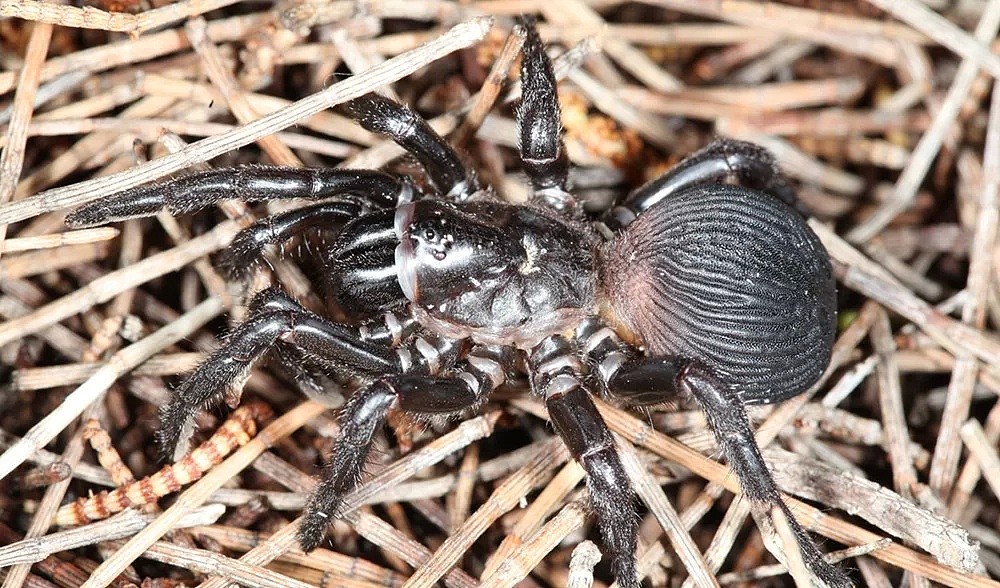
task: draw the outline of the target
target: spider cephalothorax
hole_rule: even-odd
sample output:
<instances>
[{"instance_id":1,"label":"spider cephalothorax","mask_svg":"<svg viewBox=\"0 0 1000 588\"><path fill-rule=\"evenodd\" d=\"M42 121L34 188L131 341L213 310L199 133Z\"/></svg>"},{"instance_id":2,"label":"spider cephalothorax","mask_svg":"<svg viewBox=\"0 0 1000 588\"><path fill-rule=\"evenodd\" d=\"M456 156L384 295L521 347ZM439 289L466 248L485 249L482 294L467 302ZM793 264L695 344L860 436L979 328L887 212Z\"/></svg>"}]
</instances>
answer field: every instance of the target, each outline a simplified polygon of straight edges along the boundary
<instances>
[{"instance_id":1,"label":"spider cephalothorax","mask_svg":"<svg viewBox=\"0 0 1000 588\"><path fill-rule=\"evenodd\" d=\"M766 151L748 143L719 140L643 187L597 219L587 219L567 186L568 162L562 145L554 75L534 26L528 21L522 64L523 101L518 113L521 158L535 197L526 205L506 204L481 187L451 147L411 110L374 94L350 102L345 109L365 128L388 135L420 160L430 177L425 194L401 178L380 171L250 166L199 173L97 202L74 212L68 222L78 226L153 214L164 207L176 213L193 211L230 197L253 201L307 197L320 202L264 219L238 234L229 252L236 267L253 267L266 247L318 229L337 233L319 253L329 305L359 325L337 322L309 311L275 287L258 294L250 304L247 320L179 388L161 412L159 439L166 452L175 453L198 410L221 397L264 353L277 349L363 380L341 412L342 433L318 489L307 505L298 540L306 550L315 548L357 484L376 431L393 408L423 416L457 415L479 405L516 370L526 366L532 391L544 400L554 427L586 471L594 513L623 587L636 587L637 502L616 451L614 439L590 397L594 387L625 405L644 406L693 397L701 406L749 500L785 512L809 568L830 585L851 585L841 571L827 564L783 502L754 440L744 405L773 402L799 393L817 380L829 361L835 326L835 288L828 256L795 208L794 196ZM730 178L747 187L719 183Z\"/></svg>"}]
</instances>

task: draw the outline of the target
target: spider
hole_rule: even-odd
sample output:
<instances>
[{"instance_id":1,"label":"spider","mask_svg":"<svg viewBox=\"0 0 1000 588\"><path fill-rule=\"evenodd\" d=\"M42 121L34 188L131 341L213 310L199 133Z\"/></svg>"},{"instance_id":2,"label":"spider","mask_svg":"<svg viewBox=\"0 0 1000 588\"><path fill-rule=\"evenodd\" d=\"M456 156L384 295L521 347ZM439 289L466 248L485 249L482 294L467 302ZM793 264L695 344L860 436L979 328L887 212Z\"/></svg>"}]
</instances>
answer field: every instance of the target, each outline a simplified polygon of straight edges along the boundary
<instances>
[{"instance_id":1,"label":"spider","mask_svg":"<svg viewBox=\"0 0 1000 588\"><path fill-rule=\"evenodd\" d=\"M533 393L543 399L555 429L586 472L594 516L622 587L636 588L637 500L616 451L615 441L590 396L596 392L627 406L642 407L688 398L697 400L748 500L783 510L809 569L830 585L851 586L845 573L824 561L819 550L786 506L754 440L745 405L771 403L797 395L819 378L829 361L835 329L835 285L828 255L795 207L795 195L766 150L750 143L720 139L629 195L597 219L589 219L567 185L569 163L561 137L560 112L552 67L531 19L520 20L526 33L521 70L523 97L517 116L520 156L534 196L522 206L501 201L469 171L453 148L410 109L373 93L347 103L346 110L363 128L389 136L422 163L431 185L419 190L410 182L383 171L249 166L212 170L129 191L75 210L66 220L74 227L152 215L165 207L175 214L192 212L232 197L251 202L299 197L321 201L263 219L236 235L228 253L235 267L253 267L267 247L314 231L336 231L320 253L327 302L350 319L340 322L309 311L276 287L264 290L251 300L246 320L179 387L161 411L158 441L167 454L176 453L200 409L222 397L265 352L276 351L363 379L340 412L341 436L305 509L297 540L307 552L319 546L348 493L358 485L375 434L393 408L424 418L464 414L486 401L491 392L524 370Z\"/></svg>"}]
</instances>

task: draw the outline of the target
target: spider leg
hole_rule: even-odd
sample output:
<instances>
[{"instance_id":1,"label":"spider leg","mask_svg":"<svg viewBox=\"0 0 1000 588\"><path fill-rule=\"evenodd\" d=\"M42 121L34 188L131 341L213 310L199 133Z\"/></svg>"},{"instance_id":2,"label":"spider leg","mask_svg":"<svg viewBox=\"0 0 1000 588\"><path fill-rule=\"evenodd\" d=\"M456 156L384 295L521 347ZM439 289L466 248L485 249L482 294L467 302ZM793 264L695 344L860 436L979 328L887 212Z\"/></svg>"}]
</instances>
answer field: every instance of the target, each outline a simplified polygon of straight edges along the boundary
<instances>
[{"instance_id":1,"label":"spider leg","mask_svg":"<svg viewBox=\"0 0 1000 588\"><path fill-rule=\"evenodd\" d=\"M386 311L380 317L369 319L357 327L357 335L360 341L370 344L395 349L409 341L411 336L416 333L420 325L408 308ZM301 305L294 299L278 288L273 288L254 297L248 306L248 314L252 315L282 310L295 312L302 310ZM275 344L281 353L288 355L288 359L299 359L303 362L309 362L309 357L307 353L293 344L282 339L278 339Z\"/></svg>"},{"instance_id":2,"label":"spider leg","mask_svg":"<svg viewBox=\"0 0 1000 588\"><path fill-rule=\"evenodd\" d=\"M576 211L577 203L566 191L569 162L561 137L560 109L557 95L556 82L551 63L531 18L523 18L518 21L525 28L526 35L521 63L522 101L517 113L520 153L525 172L538 196L556 209Z\"/></svg>"},{"instance_id":3,"label":"spider leg","mask_svg":"<svg viewBox=\"0 0 1000 588\"><path fill-rule=\"evenodd\" d=\"M323 366L320 362L311 360L308 354L295 346L279 339L275 344L274 356L278 366L285 371L287 376L297 383L301 391L308 397L324 404L328 403L331 396L329 386L330 382L325 382ZM362 340L375 344L395 348L399 347L409 340L420 326L407 307L385 312L381 316L370 319L358 326L358 334Z\"/></svg>"},{"instance_id":4,"label":"spider leg","mask_svg":"<svg viewBox=\"0 0 1000 588\"><path fill-rule=\"evenodd\" d=\"M419 323L407 308L406 312L387 311L380 317L366 321L359 327L359 332L364 339L392 347L398 347L420 328Z\"/></svg>"},{"instance_id":5,"label":"spider leg","mask_svg":"<svg viewBox=\"0 0 1000 588\"><path fill-rule=\"evenodd\" d=\"M308 357L343 366L361 372L400 372L400 359L395 351L383 345L364 340L356 329L329 321L304 309L277 288L270 288L257 295L250 305L249 318L231 332L224 345L208 357L176 390L171 400L161 408L157 439L164 457L173 458L183 437L187 436L197 412L239 383L254 362L279 342L293 346L306 353Z\"/></svg>"},{"instance_id":6,"label":"spider leg","mask_svg":"<svg viewBox=\"0 0 1000 588\"><path fill-rule=\"evenodd\" d=\"M530 361L532 390L543 397L553 426L586 472L591 501L605 546L611 553L619 585L625 588L639 588L635 556L638 530L637 501L629 479L623 468L611 433L592 400L589 391L583 382L584 365L579 361L575 347L571 342L560 336L552 336L541 343L532 351Z\"/></svg>"},{"instance_id":7,"label":"spider leg","mask_svg":"<svg viewBox=\"0 0 1000 588\"><path fill-rule=\"evenodd\" d=\"M324 381L324 372L322 363L313 358L304 350L279 338L274 341L272 349L267 353L272 357L277 368L283 371L299 388L307 397L325 405L329 403L331 389L329 387L330 382ZM266 295L256 295L249 303L247 309L247 317L271 311L283 310L294 311L301 309L300 305L292 298L279 289L275 288ZM368 340L364 332L358 329L362 340ZM341 391L339 385L332 390L336 393Z\"/></svg>"},{"instance_id":8,"label":"spider leg","mask_svg":"<svg viewBox=\"0 0 1000 588\"><path fill-rule=\"evenodd\" d=\"M298 235L311 230L333 229L365 213L365 207L357 202L347 201L328 201L274 215L265 216L236 235L224 254L224 263L233 275L244 274L258 266L268 245L286 242Z\"/></svg>"},{"instance_id":9,"label":"spider leg","mask_svg":"<svg viewBox=\"0 0 1000 588\"><path fill-rule=\"evenodd\" d=\"M371 93L345 103L342 108L364 128L370 131L385 135L416 157L425 168L432 181L441 193L456 200L464 200L480 189L474 176L465 166L455 150L421 117L405 106L380 95Z\"/></svg>"},{"instance_id":10,"label":"spider leg","mask_svg":"<svg viewBox=\"0 0 1000 588\"><path fill-rule=\"evenodd\" d=\"M782 511L797 541L803 560L813 573L831 587L849 587L854 585L839 568L826 562L815 543L792 515L767 467L755 438L746 412L744 399L707 366L699 361L675 356L649 357L640 354L625 344L608 328L595 321L588 321L576 332L584 351L596 366L610 396L632 406L660 404L682 397L694 397L702 408L712 430L747 498L754 504L768 510L776 506Z\"/></svg>"},{"instance_id":11,"label":"spider leg","mask_svg":"<svg viewBox=\"0 0 1000 588\"><path fill-rule=\"evenodd\" d=\"M315 492L307 502L297 539L305 551L311 551L319 545L331 521L342 513L345 498L358 484L376 432L384 423L390 408L396 407L405 412L419 416L444 416L457 414L480 405L495 388L505 381L507 369L514 359L508 349L480 346L472 349L467 357L443 375L399 374L381 377L353 395L345 405L340 415L341 433Z\"/></svg>"},{"instance_id":12,"label":"spider leg","mask_svg":"<svg viewBox=\"0 0 1000 588\"><path fill-rule=\"evenodd\" d=\"M729 139L718 139L703 149L691 155L659 177L637 188L624 199L623 203L607 213L603 222L613 229L625 226L640 213L666 198L696 185L720 182L733 175L741 185L766 192L790 205L806 217L809 213L797 197L769 151L753 143Z\"/></svg>"},{"instance_id":13,"label":"spider leg","mask_svg":"<svg viewBox=\"0 0 1000 588\"><path fill-rule=\"evenodd\" d=\"M297 168L270 166L248 165L236 167L213 169L177 178L162 183L142 185L78 208L67 216L66 223L73 227L85 227L134 218L153 216L165 208L173 214L183 214L197 211L225 200L236 199L251 202L298 198L320 199L338 195L348 195L373 208L395 207L398 201L411 199L411 187L406 183L386 173L372 170L347 170L331 168Z\"/></svg>"}]
</instances>

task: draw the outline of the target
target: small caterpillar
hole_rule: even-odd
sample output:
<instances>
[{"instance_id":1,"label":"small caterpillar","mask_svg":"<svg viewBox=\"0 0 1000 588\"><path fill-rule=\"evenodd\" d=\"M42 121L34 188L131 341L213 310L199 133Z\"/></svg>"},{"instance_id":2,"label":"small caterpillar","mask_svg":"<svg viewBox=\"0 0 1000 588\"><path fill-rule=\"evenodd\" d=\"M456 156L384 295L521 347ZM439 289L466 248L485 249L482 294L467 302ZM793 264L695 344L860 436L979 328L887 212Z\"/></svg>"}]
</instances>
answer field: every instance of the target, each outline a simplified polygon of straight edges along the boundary
<instances>
[{"instance_id":1,"label":"small caterpillar","mask_svg":"<svg viewBox=\"0 0 1000 588\"><path fill-rule=\"evenodd\" d=\"M143 479L85 498L81 498L60 508L55 515L54 523L61 526L81 525L91 521L104 519L129 507L153 504L161 497L165 496L202 477L204 473L219 463L231 452L238 447L247 444L257 431L257 423L269 417L272 411L264 404L254 403L236 409L215 433L206 441L180 460Z\"/></svg>"}]
</instances>

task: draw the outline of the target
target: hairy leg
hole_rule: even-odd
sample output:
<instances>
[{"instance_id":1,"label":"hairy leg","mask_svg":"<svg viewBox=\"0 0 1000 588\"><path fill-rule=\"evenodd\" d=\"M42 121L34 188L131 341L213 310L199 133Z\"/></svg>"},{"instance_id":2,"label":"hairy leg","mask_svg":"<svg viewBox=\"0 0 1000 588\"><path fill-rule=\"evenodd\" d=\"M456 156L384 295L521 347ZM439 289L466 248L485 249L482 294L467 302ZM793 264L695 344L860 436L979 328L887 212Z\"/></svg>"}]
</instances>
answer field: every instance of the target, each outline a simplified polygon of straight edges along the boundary
<instances>
[{"instance_id":1,"label":"hairy leg","mask_svg":"<svg viewBox=\"0 0 1000 588\"><path fill-rule=\"evenodd\" d=\"M604 221L610 228L617 229L630 223L638 214L664 199L699 184L718 183L732 176L742 185L763 191L785 202L807 217L808 212L800 202L769 151L761 146L749 142L727 139L719 139L685 159L659 177L637 188L625 198L621 205L615 207L606 214Z\"/></svg>"},{"instance_id":2,"label":"hairy leg","mask_svg":"<svg viewBox=\"0 0 1000 588\"><path fill-rule=\"evenodd\" d=\"M229 390L238 386L254 362L273 349L287 350L315 365L360 375L416 373L432 375L450 368L467 347L465 340L440 339L429 334L412 336L401 345L392 343L414 329L414 325L404 317L393 316L394 324L381 328L371 325L362 329L330 321L307 310L278 288L270 288L259 293L248 305L248 319L229 334L222 346L201 363L175 391L173 397L161 410L157 439L164 458L171 459L176 455L199 410L217 401Z\"/></svg>"},{"instance_id":3,"label":"hairy leg","mask_svg":"<svg viewBox=\"0 0 1000 588\"><path fill-rule=\"evenodd\" d=\"M842 570L826 562L815 543L796 520L782 498L779 490L761 454L740 395L704 364L696 360L678 357L647 357L637 352L622 342L613 331L595 319L583 323L577 334L583 349L599 374L610 396L630 406L645 406L664 403L682 398L693 397L703 409L712 430L747 498L757 507L768 512L775 507L781 510L794 534L805 563L818 577L832 587L848 587L853 585Z\"/></svg>"},{"instance_id":4,"label":"hairy leg","mask_svg":"<svg viewBox=\"0 0 1000 588\"><path fill-rule=\"evenodd\" d=\"M341 108L367 130L386 135L417 158L424 167L438 190L446 196L458 200L464 200L477 191L479 187L473 173L467 169L454 149L421 117L405 106L380 95L372 93L345 103Z\"/></svg>"},{"instance_id":5,"label":"hairy leg","mask_svg":"<svg viewBox=\"0 0 1000 588\"><path fill-rule=\"evenodd\" d=\"M345 170L333 168L295 168L271 166L248 165L237 167L214 169L185 176L164 182L144 185L98 200L75 210L67 216L66 223L73 227L85 227L134 218L153 216L164 208L174 214L191 213L225 200L236 199L251 202L298 198L320 199L340 195L353 197L374 208L394 207L399 200L409 200L411 193L410 185L386 173L372 170Z\"/></svg>"},{"instance_id":6,"label":"hairy leg","mask_svg":"<svg viewBox=\"0 0 1000 588\"><path fill-rule=\"evenodd\" d=\"M198 411L222 397L226 391L239 385L254 362L280 342L297 348L311 357L347 366L355 370L369 372L399 372L399 360L394 351L383 345L363 340L356 329L329 321L304 309L277 288L262 291L251 303L249 318L230 333L221 347L209 356L175 391L170 401L161 408L157 439L163 456L168 460L174 457L182 440L190 429Z\"/></svg>"},{"instance_id":7,"label":"hairy leg","mask_svg":"<svg viewBox=\"0 0 1000 588\"><path fill-rule=\"evenodd\" d=\"M308 552L319 546L330 523L343 512L345 497L357 487L376 432L384 423L390 409L394 407L415 416L453 415L475 407L484 402L490 393L505 380L505 374L512 360L511 352L502 348L477 347L462 361L442 375L404 374L384 376L358 391L350 398L340 414L341 433L315 492L307 503L298 535L299 544Z\"/></svg>"},{"instance_id":8,"label":"hairy leg","mask_svg":"<svg viewBox=\"0 0 1000 588\"><path fill-rule=\"evenodd\" d=\"M522 100L517 112L520 154L525 170L538 198L557 209L578 213L576 200L566 191L569 164L561 136L562 129L555 77L551 64L534 24L534 19L524 17L519 21L526 33L521 64Z\"/></svg>"},{"instance_id":9,"label":"hairy leg","mask_svg":"<svg viewBox=\"0 0 1000 588\"><path fill-rule=\"evenodd\" d=\"M583 381L584 366L577 358L577 349L571 342L560 336L554 336L542 342L532 351L529 363L533 391L544 399L552 423L574 457L586 471L591 502L605 546L611 553L618 582L623 588L639 588L635 554L637 544L638 522L636 497L616 450L613 436L597 410Z\"/></svg>"}]
</instances>

